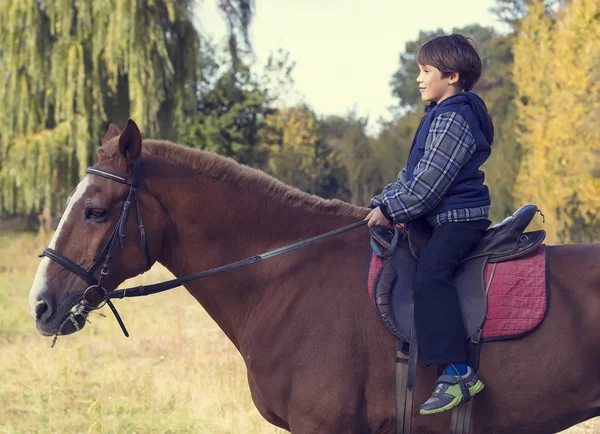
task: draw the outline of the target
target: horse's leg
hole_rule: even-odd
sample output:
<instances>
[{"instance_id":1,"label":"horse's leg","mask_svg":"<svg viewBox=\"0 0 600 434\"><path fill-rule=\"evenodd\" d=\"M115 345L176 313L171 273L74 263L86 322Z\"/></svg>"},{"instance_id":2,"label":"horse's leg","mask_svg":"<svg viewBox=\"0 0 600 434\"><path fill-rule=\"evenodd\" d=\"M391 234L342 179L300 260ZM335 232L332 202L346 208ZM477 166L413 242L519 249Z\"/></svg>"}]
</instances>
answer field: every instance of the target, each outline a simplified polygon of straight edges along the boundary
<instances>
[{"instance_id":1,"label":"horse's leg","mask_svg":"<svg viewBox=\"0 0 600 434\"><path fill-rule=\"evenodd\" d=\"M299 401L295 401L289 416L290 429L293 434L395 434L394 406L393 401L389 407L389 417L374 421L369 411L377 411L370 408L363 393L355 384L349 383L345 385L340 382L333 384L324 392L320 391Z\"/></svg>"},{"instance_id":2,"label":"horse's leg","mask_svg":"<svg viewBox=\"0 0 600 434\"><path fill-rule=\"evenodd\" d=\"M330 346L327 352L311 362L306 371L294 375L301 380L294 384L290 398L288 419L292 434L394 434L396 429L395 410L395 385L394 376L395 344L393 338L383 330L362 346L356 341L349 341L346 345Z\"/></svg>"},{"instance_id":3,"label":"horse's leg","mask_svg":"<svg viewBox=\"0 0 600 434\"><path fill-rule=\"evenodd\" d=\"M598 414L600 406L600 299L600 245L570 245L549 247L551 293L549 313L539 329L523 339L483 344L480 374L487 389L475 398L473 433L525 433L529 434L557 432Z\"/></svg>"},{"instance_id":4,"label":"horse's leg","mask_svg":"<svg viewBox=\"0 0 600 434\"><path fill-rule=\"evenodd\" d=\"M292 434L396 434L396 422L393 417L378 421L374 423L368 420L367 410L368 406L365 402L359 407L352 411L347 407L340 407L331 402L327 413L319 414L324 417L321 420L313 414L301 414L297 413L292 415L290 425Z\"/></svg>"}]
</instances>

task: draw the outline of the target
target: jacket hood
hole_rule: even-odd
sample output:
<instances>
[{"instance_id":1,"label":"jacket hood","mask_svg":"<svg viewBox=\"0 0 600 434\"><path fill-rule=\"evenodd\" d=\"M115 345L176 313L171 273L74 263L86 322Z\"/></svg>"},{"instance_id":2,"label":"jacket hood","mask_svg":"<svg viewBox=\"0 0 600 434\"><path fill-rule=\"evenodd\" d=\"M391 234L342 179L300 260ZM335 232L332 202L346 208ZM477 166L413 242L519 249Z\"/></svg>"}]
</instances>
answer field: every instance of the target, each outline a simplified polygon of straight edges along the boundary
<instances>
[{"instance_id":1,"label":"jacket hood","mask_svg":"<svg viewBox=\"0 0 600 434\"><path fill-rule=\"evenodd\" d=\"M455 104L468 104L471 108L484 135L489 144L493 143L494 135L494 128L485 103L481 97L474 93L469 91L463 91L444 100L440 104L440 106ZM428 108L437 106L433 102Z\"/></svg>"}]
</instances>

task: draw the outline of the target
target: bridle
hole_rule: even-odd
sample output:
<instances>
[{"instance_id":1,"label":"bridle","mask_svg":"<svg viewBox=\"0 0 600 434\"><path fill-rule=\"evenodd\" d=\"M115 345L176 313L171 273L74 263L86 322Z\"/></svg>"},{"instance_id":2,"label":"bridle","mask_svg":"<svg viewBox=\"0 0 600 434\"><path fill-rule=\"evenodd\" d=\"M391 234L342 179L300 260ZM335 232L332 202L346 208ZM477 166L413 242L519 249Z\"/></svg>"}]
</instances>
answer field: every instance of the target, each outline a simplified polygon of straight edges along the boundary
<instances>
[{"instance_id":1,"label":"bridle","mask_svg":"<svg viewBox=\"0 0 600 434\"><path fill-rule=\"evenodd\" d=\"M118 298L138 297L157 293L181 286L188 282L203 278L248 265L324 240L331 237L366 225L368 221L362 221L310 238L254 256L195 274L146 286L140 286L111 291L107 291L103 285L108 277L117 243L124 249L126 241L126 229L130 206L135 203L137 220L140 237L140 248L145 257L147 270L151 267L153 263L146 236L137 194L141 169L142 158L140 156L134 164L133 172L131 178L127 178L93 167L87 167L86 173L100 176L129 186L129 191L117 224L105 246L89 268L85 269L52 248L45 248L39 257L47 257L61 265L84 280L89 285L83 293L81 300L70 309L60 326L52 344L53 347L63 326L70 321L78 331L80 328L76 320L79 315L86 320L89 313L103 307L106 303L110 308L126 337L130 336L125 326L111 299ZM87 298L91 291L97 292L101 299L100 304L95 305ZM104 261L100 270L100 276L97 280L93 274L104 257Z\"/></svg>"},{"instance_id":2,"label":"bridle","mask_svg":"<svg viewBox=\"0 0 600 434\"><path fill-rule=\"evenodd\" d=\"M47 257L61 265L81 278L89 285L83 294L82 300L70 310L65 319L61 324L55 339L59 335L64 324L70 320L78 331L79 326L76 320L77 315L82 316L87 320L87 314L93 310L100 309L106 302L114 314L125 335L129 336L126 328L116 309L110 299L106 290L103 285L108 276L118 239L121 248L125 248L126 238L126 229L130 207L135 203L138 226L141 243L140 248L145 257L147 270L153 265L137 196L142 159L138 158L134 164L133 172L131 178L127 178L93 167L87 167L86 173L100 176L129 186L129 191L117 224L107 242L97 257L87 270L50 247L44 249L38 257ZM88 299L88 295L92 290L97 291L102 300L99 306L94 306ZM94 276L94 272L98 267L104 257L99 279Z\"/></svg>"}]
</instances>

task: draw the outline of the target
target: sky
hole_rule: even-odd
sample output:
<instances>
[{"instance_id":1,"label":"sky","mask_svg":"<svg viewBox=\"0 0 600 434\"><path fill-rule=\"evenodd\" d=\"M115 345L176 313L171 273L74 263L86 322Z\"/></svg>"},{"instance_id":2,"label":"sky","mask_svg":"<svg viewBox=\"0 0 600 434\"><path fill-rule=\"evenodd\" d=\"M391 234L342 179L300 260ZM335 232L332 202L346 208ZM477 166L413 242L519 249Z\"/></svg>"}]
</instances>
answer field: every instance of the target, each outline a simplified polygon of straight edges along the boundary
<instances>
[{"instance_id":1,"label":"sky","mask_svg":"<svg viewBox=\"0 0 600 434\"><path fill-rule=\"evenodd\" d=\"M262 65L271 52L281 48L290 53L290 59L297 62L293 72L294 94L283 103L290 105L301 101L306 103L319 115L345 115L353 109L359 116L369 116L369 133L376 133L378 129L378 118L391 119L389 108L397 102L391 95L390 79L399 66L399 55L407 41L416 39L419 32L441 28L450 33L453 28L475 23L503 30L503 26L489 10L495 4L493 0L265 0L255 0L256 6L250 33L257 64ZM202 0L196 11L202 33L220 41L226 37L226 25L217 9L216 0Z\"/></svg>"}]
</instances>

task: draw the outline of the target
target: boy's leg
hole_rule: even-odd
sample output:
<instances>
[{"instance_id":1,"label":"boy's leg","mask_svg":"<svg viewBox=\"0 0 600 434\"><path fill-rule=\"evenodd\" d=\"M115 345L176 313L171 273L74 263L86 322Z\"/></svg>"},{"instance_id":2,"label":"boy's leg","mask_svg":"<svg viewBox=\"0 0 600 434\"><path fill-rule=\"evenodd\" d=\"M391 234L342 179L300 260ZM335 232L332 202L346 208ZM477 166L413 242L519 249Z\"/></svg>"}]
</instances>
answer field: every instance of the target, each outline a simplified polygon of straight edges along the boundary
<instances>
[{"instance_id":1,"label":"boy's leg","mask_svg":"<svg viewBox=\"0 0 600 434\"><path fill-rule=\"evenodd\" d=\"M434 228L431 239L421 253L414 284L414 295L415 323L419 345L425 365L466 362L466 350L464 329L457 291L452 281L453 272L472 247L478 243L490 223L487 219L478 221L459 223L446 223Z\"/></svg>"},{"instance_id":2,"label":"boy's leg","mask_svg":"<svg viewBox=\"0 0 600 434\"><path fill-rule=\"evenodd\" d=\"M433 364L466 364L467 358L464 327L457 291L452 281L452 273L466 255L480 240L490 223L487 219L478 221L459 223L446 223L434 228L432 237L427 246L422 250L415 280L414 293L415 321L416 330L422 357L426 366ZM460 403L459 399L449 408L445 403L436 401L436 405L429 405L426 411L434 412L446 410Z\"/></svg>"}]
</instances>

